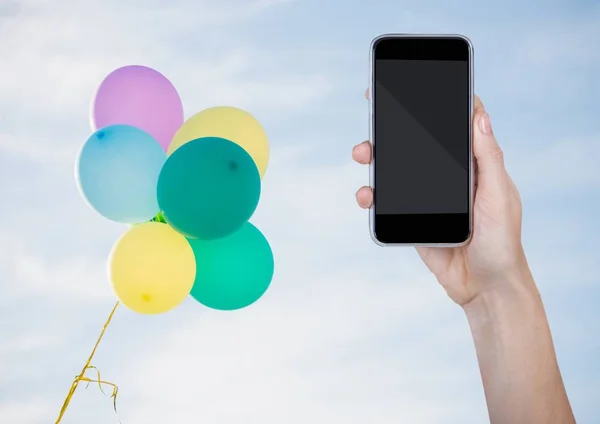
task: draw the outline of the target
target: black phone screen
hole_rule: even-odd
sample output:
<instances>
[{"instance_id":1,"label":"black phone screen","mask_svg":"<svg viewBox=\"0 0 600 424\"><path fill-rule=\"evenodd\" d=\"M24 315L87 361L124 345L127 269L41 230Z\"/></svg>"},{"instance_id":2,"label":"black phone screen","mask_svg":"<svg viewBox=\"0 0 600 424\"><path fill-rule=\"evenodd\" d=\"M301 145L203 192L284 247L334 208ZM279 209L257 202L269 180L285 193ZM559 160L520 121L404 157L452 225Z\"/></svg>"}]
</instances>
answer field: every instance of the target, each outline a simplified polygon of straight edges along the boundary
<instances>
[{"instance_id":1,"label":"black phone screen","mask_svg":"<svg viewBox=\"0 0 600 424\"><path fill-rule=\"evenodd\" d=\"M470 232L470 170L471 102L471 49L468 41L460 37L433 37L397 38L380 38L374 45L373 117L374 157L374 230L376 238L383 243L461 243L468 239Z\"/></svg>"}]
</instances>

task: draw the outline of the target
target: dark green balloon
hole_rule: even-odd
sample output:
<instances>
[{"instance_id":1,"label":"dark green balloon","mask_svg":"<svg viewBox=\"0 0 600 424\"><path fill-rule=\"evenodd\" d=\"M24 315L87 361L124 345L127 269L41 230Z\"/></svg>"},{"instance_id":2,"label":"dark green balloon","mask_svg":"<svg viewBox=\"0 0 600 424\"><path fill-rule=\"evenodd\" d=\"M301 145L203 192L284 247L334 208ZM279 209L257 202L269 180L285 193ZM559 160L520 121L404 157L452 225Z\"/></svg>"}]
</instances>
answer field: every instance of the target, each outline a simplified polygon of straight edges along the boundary
<instances>
[{"instance_id":1,"label":"dark green balloon","mask_svg":"<svg viewBox=\"0 0 600 424\"><path fill-rule=\"evenodd\" d=\"M251 156L239 145L226 139L215 137L205 137L188 142L173 152L164 165L159 177L157 189L158 202L164 218L173 228L187 237L208 240L226 236L237 230L250 219L256 208L260 197L261 183L259 172Z\"/></svg>"},{"instance_id":2,"label":"dark green balloon","mask_svg":"<svg viewBox=\"0 0 600 424\"><path fill-rule=\"evenodd\" d=\"M190 295L205 306L219 310L234 310L246 307L260 298L267 290L273 277L274 269L274 263L273 254L268 242L262 233L248 221L238 231L224 238L213 240L188 239L195 255L196 261L196 278Z\"/></svg>"}]
</instances>

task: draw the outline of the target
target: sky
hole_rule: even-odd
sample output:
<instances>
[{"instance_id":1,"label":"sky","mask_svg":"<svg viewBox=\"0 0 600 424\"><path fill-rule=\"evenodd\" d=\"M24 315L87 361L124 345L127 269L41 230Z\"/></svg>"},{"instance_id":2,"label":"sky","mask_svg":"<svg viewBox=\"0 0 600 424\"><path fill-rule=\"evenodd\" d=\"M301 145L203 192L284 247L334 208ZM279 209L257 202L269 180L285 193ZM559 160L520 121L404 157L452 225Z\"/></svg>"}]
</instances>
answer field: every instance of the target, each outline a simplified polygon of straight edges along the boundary
<instances>
[{"instance_id":1,"label":"sky","mask_svg":"<svg viewBox=\"0 0 600 424\"><path fill-rule=\"evenodd\" d=\"M273 150L258 209L251 221L267 236L275 253L276 271L270 290L256 304L237 312L213 312L191 299L167 314L148 317L119 308L93 363L107 380L119 385L118 416L124 424L193 423L244 424L357 423L485 423L488 419L473 344L464 314L445 294L411 248L378 248L369 238L367 213L355 207L354 190L368 182L368 169L351 163L351 147L367 138L368 48L373 37L385 32L460 33L470 37L475 47L475 87L487 108L510 171L524 199L524 246L546 307L563 376L579 424L600 423L600 280L598 276L600 193L600 103L600 2L589 0L501 1L309 0L102 0L1 0L0 5L0 193L3 213L0 231L0 423L43 424L54 422L72 379L80 370L115 301L105 274L109 249L126 228L103 219L88 207L78 194L72 170L77 152L90 134L89 111L93 93L105 75L124 64L150 65L167 76L180 91L187 117L210 106L231 105L250 111L265 127ZM118 423L110 401L94 386L77 391L62 423Z\"/></svg>"}]
</instances>

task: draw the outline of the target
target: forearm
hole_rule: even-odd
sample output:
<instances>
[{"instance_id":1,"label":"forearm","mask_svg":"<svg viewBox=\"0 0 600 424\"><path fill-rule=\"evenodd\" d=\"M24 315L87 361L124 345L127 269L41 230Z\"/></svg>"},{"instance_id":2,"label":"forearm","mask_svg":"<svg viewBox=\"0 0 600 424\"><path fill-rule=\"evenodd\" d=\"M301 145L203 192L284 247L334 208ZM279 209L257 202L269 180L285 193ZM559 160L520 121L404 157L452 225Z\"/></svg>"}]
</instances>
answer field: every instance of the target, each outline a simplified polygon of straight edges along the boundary
<instances>
[{"instance_id":1,"label":"forearm","mask_svg":"<svg viewBox=\"0 0 600 424\"><path fill-rule=\"evenodd\" d=\"M550 331L541 299L528 269L524 268L523 272L511 277L498 286L503 288L483 293L464 307L470 325L474 340L491 421L492 424L571 424L575 422L560 373L557 362Z\"/></svg>"}]
</instances>

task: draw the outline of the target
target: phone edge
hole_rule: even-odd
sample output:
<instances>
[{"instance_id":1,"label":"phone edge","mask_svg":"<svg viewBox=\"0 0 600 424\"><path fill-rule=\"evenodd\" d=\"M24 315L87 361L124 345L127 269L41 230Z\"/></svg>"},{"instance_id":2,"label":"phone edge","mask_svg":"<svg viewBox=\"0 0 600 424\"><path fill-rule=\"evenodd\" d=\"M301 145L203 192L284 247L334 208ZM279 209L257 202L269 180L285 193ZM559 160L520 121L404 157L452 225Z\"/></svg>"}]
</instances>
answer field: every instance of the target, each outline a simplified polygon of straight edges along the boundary
<instances>
[{"instance_id":1,"label":"phone edge","mask_svg":"<svg viewBox=\"0 0 600 424\"><path fill-rule=\"evenodd\" d=\"M370 43L369 60L370 74L369 89L369 141L371 144L373 153L369 167L369 186L374 189L375 155L374 156L375 141L373 136L374 128L374 91L373 89L375 84L374 51L377 42L386 38L406 38L410 37L431 38L459 38L465 41L469 48L469 110L470 114L469 137L469 228L469 234L465 241L457 243L384 243L377 239L374 228L375 222L375 214L374 203L369 209L369 231L372 241L377 245L381 247L397 246L410 247L461 247L466 245L471 241L473 234L474 194L474 181L475 177L474 170L473 145L473 124L475 95L474 90L474 48L470 39L464 35L460 34L419 34L397 33L385 33L374 38Z\"/></svg>"}]
</instances>

